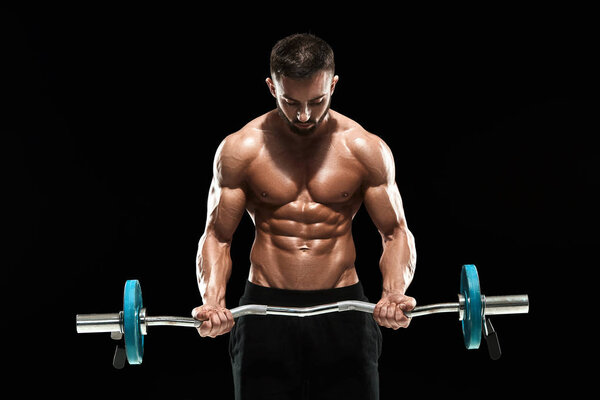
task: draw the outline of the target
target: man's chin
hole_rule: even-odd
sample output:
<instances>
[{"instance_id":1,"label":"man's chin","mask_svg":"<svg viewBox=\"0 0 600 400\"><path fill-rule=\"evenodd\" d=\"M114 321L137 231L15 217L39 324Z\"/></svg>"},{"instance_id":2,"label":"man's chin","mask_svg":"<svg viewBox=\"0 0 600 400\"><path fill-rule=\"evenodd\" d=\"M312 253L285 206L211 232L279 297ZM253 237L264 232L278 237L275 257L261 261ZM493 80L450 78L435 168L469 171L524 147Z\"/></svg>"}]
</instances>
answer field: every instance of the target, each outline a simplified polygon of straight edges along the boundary
<instances>
[{"instance_id":1,"label":"man's chin","mask_svg":"<svg viewBox=\"0 0 600 400\"><path fill-rule=\"evenodd\" d=\"M313 133L316 129L316 124L313 123L309 124L302 124L292 123L290 127L293 132L299 135L303 136L307 136Z\"/></svg>"}]
</instances>

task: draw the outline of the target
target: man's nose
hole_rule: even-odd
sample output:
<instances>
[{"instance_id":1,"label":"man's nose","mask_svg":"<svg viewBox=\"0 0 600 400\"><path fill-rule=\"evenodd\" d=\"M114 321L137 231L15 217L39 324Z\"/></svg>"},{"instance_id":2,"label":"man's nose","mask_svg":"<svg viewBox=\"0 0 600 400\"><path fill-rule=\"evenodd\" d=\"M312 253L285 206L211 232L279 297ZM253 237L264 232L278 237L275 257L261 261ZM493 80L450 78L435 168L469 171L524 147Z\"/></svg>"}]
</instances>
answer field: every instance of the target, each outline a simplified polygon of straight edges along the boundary
<instances>
[{"instance_id":1,"label":"man's nose","mask_svg":"<svg viewBox=\"0 0 600 400\"><path fill-rule=\"evenodd\" d=\"M309 121L310 119L310 110L307 105L303 107L301 107L297 114L297 117L298 121L303 123Z\"/></svg>"}]
</instances>

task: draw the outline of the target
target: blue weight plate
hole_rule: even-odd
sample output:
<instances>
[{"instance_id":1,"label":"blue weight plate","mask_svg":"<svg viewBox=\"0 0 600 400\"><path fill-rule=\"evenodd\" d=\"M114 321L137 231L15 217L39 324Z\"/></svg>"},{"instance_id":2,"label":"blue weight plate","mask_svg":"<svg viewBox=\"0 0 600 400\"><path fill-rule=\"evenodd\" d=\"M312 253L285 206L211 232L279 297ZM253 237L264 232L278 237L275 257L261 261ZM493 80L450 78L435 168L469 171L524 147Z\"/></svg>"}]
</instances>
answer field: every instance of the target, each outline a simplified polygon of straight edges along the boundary
<instances>
[{"instance_id":1,"label":"blue weight plate","mask_svg":"<svg viewBox=\"0 0 600 400\"><path fill-rule=\"evenodd\" d=\"M482 307L480 287L478 275L475 265L470 264L468 265L463 265L461 272L460 289L460 293L464 296L465 302L464 317L462 321L462 327L464 338L464 342L467 349L476 349L480 346L482 331Z\"/></svg>"},{"instance_id":2,"label":"blue weight plate","mask_svg":"<svg viewBox=\"0 0 600 400\"><path fill-rule=\"evenodd\" d=\"M128 280L125 285L124 294L123 316L124 338L127 357L129 364L142 364L144 339L140 327L139 313L143 305L140 282L137 280Z\"/></svg>"}]
</instances>

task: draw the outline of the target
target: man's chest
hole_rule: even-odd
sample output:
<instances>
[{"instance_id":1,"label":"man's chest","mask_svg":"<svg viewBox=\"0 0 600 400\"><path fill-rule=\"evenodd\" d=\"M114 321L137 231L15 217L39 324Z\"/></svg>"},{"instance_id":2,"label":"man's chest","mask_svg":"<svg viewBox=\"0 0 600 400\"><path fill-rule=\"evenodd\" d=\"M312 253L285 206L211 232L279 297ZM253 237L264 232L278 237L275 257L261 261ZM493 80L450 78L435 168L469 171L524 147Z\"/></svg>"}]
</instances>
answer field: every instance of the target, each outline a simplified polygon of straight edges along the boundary
<instances>
[{"instance_id":1,"label":"man's chest","mask_svg":"<svg viewBox=\"0 0 600 400\"><path fill-rule=\"evenodd\" d=\"M364 175L364 170L357 160L347 155L336 152L331 152L325 156L303 157L288 155L274 158L268 156L256 158L250 167L247 180L248 188L259 201L274 204L286 204L302 198L305 200L324 204L348 202L360 189Z\"/></svg>"}]
</instances>

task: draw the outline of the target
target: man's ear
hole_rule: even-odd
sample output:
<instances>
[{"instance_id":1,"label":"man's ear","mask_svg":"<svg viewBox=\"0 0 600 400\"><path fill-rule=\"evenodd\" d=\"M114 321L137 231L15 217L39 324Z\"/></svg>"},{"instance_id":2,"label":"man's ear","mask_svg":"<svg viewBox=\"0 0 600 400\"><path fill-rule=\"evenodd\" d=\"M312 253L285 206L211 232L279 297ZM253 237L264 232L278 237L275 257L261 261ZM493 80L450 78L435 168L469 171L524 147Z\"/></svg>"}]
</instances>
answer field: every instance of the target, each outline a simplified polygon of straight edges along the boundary
<instances>
[{"instance_id":1,"label":"man's ear","mask_svg":"<svg viewBox=\"0 0 600 400\"><path fill-rule=\"evenodd\" d=\"M276 92L275 85L273 81L270 77L267 77L265 81L269 88L271 95L276 98Z\"/></svg>"},{"instance_id":2,"label":"man's ear","mask_svg":"<svg viewBox=\"0 0 600 400\"><path fill-rule=\"evenodd\" d=\"M335 89L335 87L339 79L339 76L337 75L335 75L332 79L330 90L330 94L332 95Z\"/></svg>"}]
</instances>

